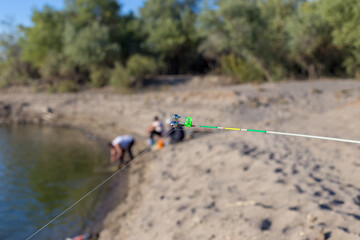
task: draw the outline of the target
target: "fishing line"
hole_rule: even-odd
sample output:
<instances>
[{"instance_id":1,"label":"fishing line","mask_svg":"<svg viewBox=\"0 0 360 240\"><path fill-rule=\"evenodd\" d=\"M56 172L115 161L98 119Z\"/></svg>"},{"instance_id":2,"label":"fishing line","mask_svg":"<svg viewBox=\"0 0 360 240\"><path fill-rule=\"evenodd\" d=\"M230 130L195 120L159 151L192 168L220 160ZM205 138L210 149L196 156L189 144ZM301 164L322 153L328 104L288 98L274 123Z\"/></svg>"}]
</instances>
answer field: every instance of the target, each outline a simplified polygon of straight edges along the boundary
<instances>
[{"instance_id":1,"label":"fishing line","mask_svg":"<svg viewBox=\"0 0 360 240\"><path fill-rule=\"evenodd\" d=\"M178 125L183 126L191 128L202 128L211 129L230 130L235 131L250 132L254 132L268 134L282 135L300 137L301 137L326 140L344 142L360 144L360 141L347 139L328 137L318 136L312 135L300 134L281 132L270 131L266 130L262 130L248 129L243 128L223 127L215 126L193 125L192 122L192 118L190 117L180 116L176 114L175 113L172 117L174 121L173 121L169 124L175 129ZM179 122L180 118L185 120L185 122Z\"/></svg>"},{"instance_id":2,"label":"fishing line","mask_svg":"<svg viewBox=\"0 0 360 240\"><path fill-rule=\"evenodd\" d=\"M42 227L27 238L25 239L28 240L32 238L41 231L49 225L60 217L67 212L85 198L93 192L99 188L108 181L123 170L124 169L129 166L133 163L139 158L146 152L152 148L152 146L150 146L147 148L136 157L132 160L126 164L110 176L86 194L77 201L70 206L54 218L47 223ZM170 135L170 134L179 129L172 129L170 132L163 137L161 138L164 138Z\"/></svg>"},{"instance_id":3,"label":"fishing line","mask_svg":"<svg viewBox=\"0 0 360 240\"><path fill-rule=\"evenodd\" d=\"M300 137L318 139L334 141L353 143L360 144L360 141L356 140L328 137L319 136L302 134L289 133L283 132L278 132L265 130L247 129L243 128L225 127L214 126L196 125L192 124L192 118L188 117L180 116L176 114L172 115L173 120L170 125L174 128L167 134L163 138L169 136L173 132L177 130L182 130L180 129L174 129L179 126L184 126L190 128L200 128L213 129L226 130L248 132L255 132L259 133L280 135ZM93 192L99 188L108 181L124 169L129 166L139 158L153 146L150 146L147 148L131 161L122 167L98 185L93 189L78 200L46 224L30 236L26 240L30 239L68 211ZM184 119L186 122L178 122L179 119Z\"/></svg>"}]
</instances>

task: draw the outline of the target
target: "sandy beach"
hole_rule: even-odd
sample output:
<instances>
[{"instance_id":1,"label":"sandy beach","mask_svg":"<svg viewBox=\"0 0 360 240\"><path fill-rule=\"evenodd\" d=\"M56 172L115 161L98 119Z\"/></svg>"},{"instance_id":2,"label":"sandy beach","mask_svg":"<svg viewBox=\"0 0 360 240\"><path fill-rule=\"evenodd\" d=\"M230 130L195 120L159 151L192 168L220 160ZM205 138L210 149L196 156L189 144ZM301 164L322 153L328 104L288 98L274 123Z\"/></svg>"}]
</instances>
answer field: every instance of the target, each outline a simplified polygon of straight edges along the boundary
<instances>
[{"instance_id":1,"label":"sandy beach","mask_svg":"<svg viewBox=\"0 0 360 240\"><path fill-rule=\"evenodd\" d=\"M216 130L199 133L190 138L192 129L188 129L186 141L166 147L160 151L152 151L135 160L131 166L122 172L123 178L121 188L127 188L127 192L120 202L104 218L100 233L100 240L139 239L266 239L315 240L360 239L360 145L347 143L255 133L247 133ZM163 80L146 91L130 94L120 94L108 89L87 91L75 94L56 94L34 93L28 89L11 89L0 92L0 123L29 123L68 126L88 132L104 141L124 133L133 134L137 140L135 151L136 155L146 147L146 128L156 114L164 121L174 113L192 117L195 124L248 128L360 140L358 121L360 117L360 82L352 80L326 80L222 86L214 79L196 77L172 86Z\"/></svg>"}]
</instances>

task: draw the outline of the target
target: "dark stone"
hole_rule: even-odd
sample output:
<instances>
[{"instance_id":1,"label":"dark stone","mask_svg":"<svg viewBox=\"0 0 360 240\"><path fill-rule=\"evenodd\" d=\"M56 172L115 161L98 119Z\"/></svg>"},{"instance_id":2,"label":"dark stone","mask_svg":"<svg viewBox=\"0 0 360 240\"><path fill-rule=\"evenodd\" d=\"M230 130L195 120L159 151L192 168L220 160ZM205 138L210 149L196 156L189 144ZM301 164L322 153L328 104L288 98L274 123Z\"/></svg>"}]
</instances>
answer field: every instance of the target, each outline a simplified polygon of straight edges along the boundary
<instances>
[{"instance_id":1,"label":"dark stone","mask_svg":"<svg viewBox=\"0 0 360 240\"><path fill-rule=\"evenodd\" d=\"M299 193L304 193L304 192L300 186L298 185L294 185L296 189L298 192Z\"/></svg>"},{"instance_id":2,"label":"dark stone","mask_svg":"<svg viewBox=\"0 0 360 240\"><path fill-rule=\"evenodd\" d=\"M326 187L322 186L322 189L327 192L328 192L328 194L332 196L336 195L336 193L332 190Z\"/></svg>"},{"instance_id":3,"label":"dark stone","mask_svg":"<svg viewBox=\"0 0 360 240\"><path fill-rule=\"evenodd\" d=\"M10 116L11 112L11 105L7 105L0 103L0 118L8 118Z\"/></svg>"},{"instance_id":4,"label":"dark stone","mask_svg":"<svg viewBox=\"0 0 360 240\"><path fill-rule=\"evenodd\" d=\"M322 222L318 223L317 225L322 228L326 227L326 223Z\"/></svg>"},{"instance_id":5,"label":"dark stone","mask_svg":"<svg viewBox=\"0 0 360 240\"><path fill-rule=\"evenodd\" d=\"M328 232L324 233L324 240L328 240L331 236L331 232Z\"/></svg>"},{"instance_id":6,"label":"dark stone","mask_svg":"<svg viewBox=\"0 0 360 240\"><path fill-rule=\"evenodd\" d=\"M261 203L257 203L256 206L260 206L266 209L271 209L274 208L270 205L266 205Z\"/></svg>"},{"instance_id":7,"label":"dark stone","mask_svg":"<svg viewBox=\"0 0 360 240\"><path fill-rule=\"evenodd\" d=\"M322 195L322 193L320 191L316 191L313 195L317 197L323 196Z\"/></svg>"},{"instance_id":8,"label":"dark stone","mask_svg":"<svg viewBox=\"0 0 360 240\"><path fill-rule=\"evenodd\" d=\"M358 205L359 207L360 205L360 195L357 195L353 200L354 204Z\"/></svg>"},{"instance_id":9,"label":"dark stone","mask_svg":"<svg viewBox=\"0 0 360 240\"><path fill-rule=\"evenodd\" d=\"M354 214L350 214L350 213L347 215L351 216L355 219L359 221L360 221L360 215Z\"/></svg>"},{"instance_id":10,"label":"dark stone","mask_svg":"<svg viewBox=\"0 0 360 240\"><path fill-rule=\"evenodd\" d=\"M260 229L263 231L269 230L272 224L272 223L269 219L266 219L262 220L262 221L260 225Z\"/></svg>"},{"instance_id":11,"label":"dark stone","mask_svg":"<svg viewBox=\"0 0 360 240\"><path fill-rule=\"evenodd\" d=\"M309 175L309 177L311 177L314 181L318 182L322 182L322 179L320 178L315 177L311 172Z\"/></svg>"},{"instance_id":12,"label":"dark stone","mask_svg":"<svg viewBox=\"0 0 360 240\"><path fill-rule=\"evenodd\" d=\"M282 233L284 234L288 232L287 231L291 228L288 226L286 226L286 227L282 229Z\"/></svg>"},{"instance_id":13,"label":"dark stone","mask_svg":"<svg viewBox=\"0 0 360 240\"><path fill-rule=\"evenodd\" d=\"M177 210L178 212L179 210L179 212L184 210L187 209L188 206L184 205L182 206L180 206Z\"/></svg>"},{"instance_id":14,"label":"dark stone","mask_svg":"<svg viewBox=\"0 0 360 240\"><path fill-rule=\"evenodd\" d=\"M287 208L291 211L298 211L299 209L299 207L295 206L293 207L292 207Z\"/></svg>"},{"instance_id":15,"label":"dark stone","mask_svg":"<svg viewBox=\"0 0 360 240\"><path fill-rule=\"evenodd\" d=\"M332 201L332 204L337 205L341 205L345 203L344 201L335 199L335 200Z\"/></svg>"},{"instance_id":16,"label":"dark stone","mask_svg":"<svg viewBox=\"0 0 360 240\"><path fill-rule=\"evenodd\" d=\"M245 155L247 155L251 154L251 153L256 151L257 149L257 147L253 147L255 148L243 148L245 149L241 152Z\"/></svg>"},{"instance_id":17,"label":"dark stone","mask_svg":"<svg viewBox=\"0 0 360 240\"><path fill-rule=\"evenodd\" d=\"M332 210L332 209L329 205L323 204L319 204L319 208L323 210Z\"/></svg>"},{"instance_id":18,"label":"dark stone","mask_svg":"<svg viewBox=\"0 0 360 240\"><path fill-rule=\"evenodd\" d=\"M312 170L316 172L318 172L320 170L321 166L319 165L315 165Z\"/></svg>"},{"instance_id":19,"label":"dark stone","mask_svg":"<svg viewBox=\"0 0 360 240\"><path fill-rule=\"evenodd\" d=\"M214 201L212 202L208 205L203 208L209 209L214 208L216 204Z\"/></svg>"},{"instance_id":20,"label":"dark stone","mask_svg":"<svg viewBox=\"0 0 360 240\"><path fill-rule=\"evenodd\" d=\"M347 233L350 233L349 229L344 227L337 227L341 230L342 230Z\"/></svg>"},{"instance_id":21,"label":"dark stone","mask_svg":"<svg viewBox=\"0 0 360 240\"><path fill-rule=\"evenodd\" d=\"M277 182L276 183L282 184L286 184L286 181L283 179L279 179L275 181Z\"/></svg>"}]
</instances>

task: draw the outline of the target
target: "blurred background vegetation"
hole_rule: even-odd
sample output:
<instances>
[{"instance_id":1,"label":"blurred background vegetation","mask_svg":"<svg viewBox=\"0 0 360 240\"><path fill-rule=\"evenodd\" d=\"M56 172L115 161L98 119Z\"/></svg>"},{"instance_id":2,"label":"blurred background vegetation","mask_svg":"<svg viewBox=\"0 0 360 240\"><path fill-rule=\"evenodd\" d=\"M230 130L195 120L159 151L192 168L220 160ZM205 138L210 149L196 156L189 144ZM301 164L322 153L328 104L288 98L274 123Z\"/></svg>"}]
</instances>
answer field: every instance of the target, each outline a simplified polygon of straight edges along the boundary
<instances>
[{"instance_id":1,"label":"blurred background vegetation","mask_svg":"<svg viewBox=\"0 0 360 240\"><path fill-rule=\"evenodd\" d=\"M0 34L0 87L19 85L45 86L45 90L51 92L60 92L75 91L83 87L93 87L97 88L109 85L120 88L135 88L143 86L145 80L154 76L164 74L215 74L232 76L234 83L257 81L274 81L286 79L303 79L325 77L339 77L360 78L360 0L220 0L211 1L201 0L146 0L136 16L132 13L122 14L120 4L115 0L66 0L64 9L57 10L48 6L32 11L32 27L14 26L11 22L2 21L7 30Z\"/></svg>"}]
</instances>

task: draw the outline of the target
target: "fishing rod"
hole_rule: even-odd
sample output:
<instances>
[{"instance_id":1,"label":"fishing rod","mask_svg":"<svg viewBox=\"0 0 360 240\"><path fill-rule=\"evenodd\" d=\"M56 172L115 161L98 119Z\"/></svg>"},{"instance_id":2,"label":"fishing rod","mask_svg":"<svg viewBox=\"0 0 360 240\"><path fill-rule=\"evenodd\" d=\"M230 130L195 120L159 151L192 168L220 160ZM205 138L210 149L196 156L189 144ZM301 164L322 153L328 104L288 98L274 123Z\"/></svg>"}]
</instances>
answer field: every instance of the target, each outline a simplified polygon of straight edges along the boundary
<instances>
[{"instance_id":1,"label":"fishing rod","mask_svg":"<svg viewBox=\"0 0 360 240\"><path fill-rule=\"evenodd\" d=\"M173 121L169 124L175 129L178 125L183 126L191 128L204 128L211 129L230 130L235 131L250 132L254 132L268 134L282 135L300 137L328 140L335 141L343 142L354 143L360 144L360 141L356 140L343 139L339 138L327 137L310 135L300 134L282 132L278 132L265 130L261 130L249 129L241 128L225 127L213 126L195 125L192 123L192 119L191 117L179 116L178 114L174 114L172 117ZM183 119L184 119L183 122L179 122Z\"/></svg>"}]
</instances>

